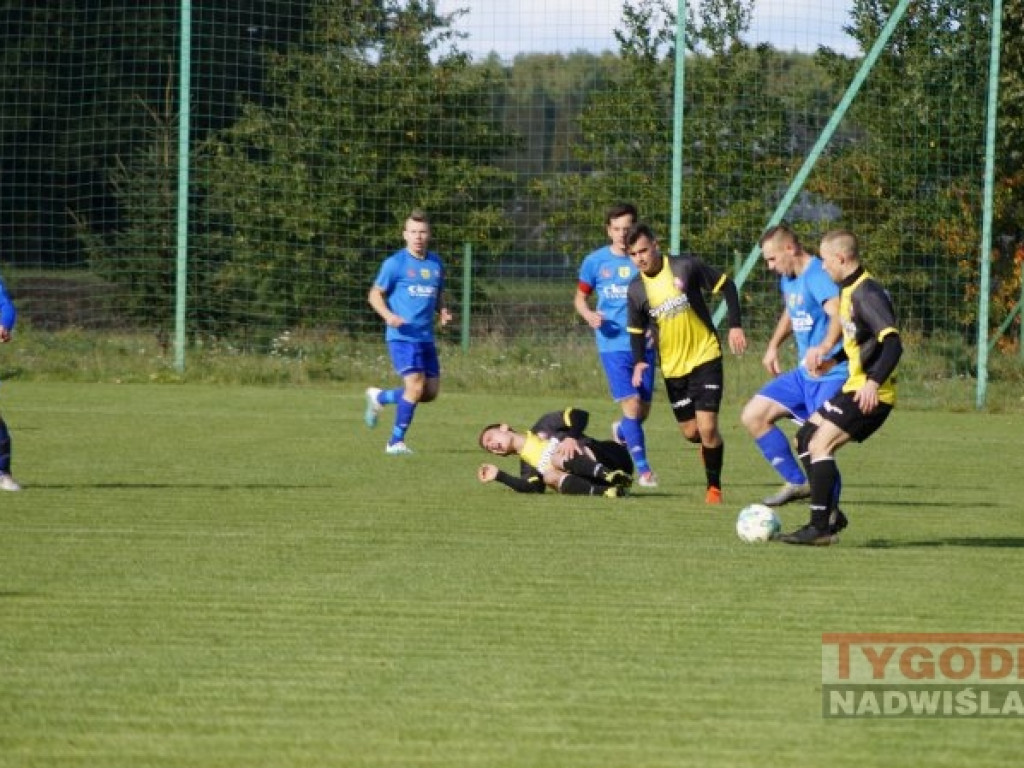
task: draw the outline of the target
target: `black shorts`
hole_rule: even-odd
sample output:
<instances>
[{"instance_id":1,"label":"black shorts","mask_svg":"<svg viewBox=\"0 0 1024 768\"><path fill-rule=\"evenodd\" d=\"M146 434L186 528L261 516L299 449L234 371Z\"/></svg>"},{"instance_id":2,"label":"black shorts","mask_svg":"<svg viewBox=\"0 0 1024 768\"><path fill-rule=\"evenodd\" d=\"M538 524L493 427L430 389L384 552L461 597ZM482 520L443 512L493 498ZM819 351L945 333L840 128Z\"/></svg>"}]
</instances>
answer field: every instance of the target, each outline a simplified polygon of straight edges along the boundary
<instances>
[{"instance_id":1,"label":"black shorts","mask_svg":"<svg viewBox=\"0 0 1024 768\"><path fill-rule=\"evenodd\" d=\"M631 454L626 446L611 440L599 440L589 439L584 443L594 454L596 460L607 467L624 471L629 474L634 474L634 465Z\"/></svg>"},{"instance_id":2,"label":"black shorts","mask_svg":"<svg viewBox=\"0 0 1024 768\"><path fill-rule=\"evenodd\" d=\"M722 357L697 366L686 376L664 379L668 399L677 422L682 423L694 419L696 410L718 413L723 396L724 378Z\"/></svg>"},{"instance_id":3,"label":"black shorts","mask_svg":"<svg viewBox=\"0 0 1024 768\"><path fill-rule=\"evenodd\" d=\"M851 439L858 443L864 441L880 428L892 411L892 405L881 403L869 414L864 414L854 400L853 393L846 393L840 392L824 403L817 412L822 418L837 426L849 435Z\"/></svg>"}]
</instances>

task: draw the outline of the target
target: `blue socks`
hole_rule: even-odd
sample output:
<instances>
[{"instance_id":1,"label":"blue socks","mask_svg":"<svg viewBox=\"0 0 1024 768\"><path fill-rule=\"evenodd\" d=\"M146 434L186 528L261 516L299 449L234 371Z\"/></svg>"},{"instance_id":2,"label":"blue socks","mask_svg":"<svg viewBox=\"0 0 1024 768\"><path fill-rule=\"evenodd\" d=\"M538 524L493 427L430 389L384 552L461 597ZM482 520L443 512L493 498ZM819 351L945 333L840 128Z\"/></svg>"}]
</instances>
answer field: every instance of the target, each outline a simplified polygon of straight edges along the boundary
<instances>
[{"instance_id":1,"label":"blue socks","mask_svg":"<svg viewBox=\"0 0 1024 768\"><path fill-rule=\"evenodd\" d=\"M806 482L804 474L798 461L794 456L788 439L782 430L773 426L767 433L755 441L766 461L777 471L784 481L795 484L802 484Z\"/></svg>"},{"instance_id":2,"label":"blue socks","mask_svg":"<svg viewBox=\"0 0 1024 768\"><path fill-rule=\"evenodd\" d=\"M640 420L623 416L619 424L619 432L626 444L632 457L638 474L651 470L646 456L645 437Z\"/></svg>"},{"instance_id":3,"label":"blue socks","mask_svg":"<svg viewBox=\"0 0 1024 768\"><path fill-rule=\"evenodd\" d=\"M381 391L378 397L378 403L383 406L388 405L393 405L397 403L404 391L403 387L402 388L391 389L381 390Z\"/></svg>"},{"instance_id":4,"label":"blue socks","mask_svg":"<svg viewBox=\"0 0 1024 768\"><path fill-rule=\"evenodd\" d=\"M412 421L417 404L408 401L401 397L397 399L397 407L394 424L389 442L389 445L404 440L405 435ZM380 398L384 399L384 392ZM388 392L389 395L393 390Z\"/></svg>"}]
</instances>

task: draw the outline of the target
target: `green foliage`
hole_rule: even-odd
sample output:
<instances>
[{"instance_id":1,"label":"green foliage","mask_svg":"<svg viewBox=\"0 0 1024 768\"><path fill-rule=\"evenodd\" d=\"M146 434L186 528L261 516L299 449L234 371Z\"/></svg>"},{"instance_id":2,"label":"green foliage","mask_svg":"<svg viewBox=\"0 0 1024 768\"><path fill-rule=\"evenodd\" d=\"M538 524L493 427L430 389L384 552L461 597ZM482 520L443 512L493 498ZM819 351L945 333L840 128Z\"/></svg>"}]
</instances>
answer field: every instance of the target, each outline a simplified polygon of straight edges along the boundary
<instances>
[{"instance_id":1,"label":"green foliage","mask_svg":"<svg viewBox=\"0 0 1024 768\"><path fill-rule=\"evenodd\" d=\"M178 173L177 122L173 113L173 104L167 103L162 113L151 113L152 126L126 162L119 157L109 175L110 184L120 212L120 224L113 236L104 236L91 227L86 219L77 219L78 238L82 241L90 268L96 276L124 289L115 293L116 301L111 308L118 316L135 324L168 330L172 327L177 283L177 177Z\"/></svg>"},{"instance_id":2,"label":"green foliage","mask_svg":"<svg viewBox=\"0 0 1024 768\"><path fill-rule=\"evenodd\" d=\"M451 24L466 10L444 15L428 0L269 0L192 2L191 179L187 297L189 333L260 350L287 329L340 328L349 333L377 332L380 325L365 303L366 289L381 258L400 245L400 222L414 205L433 214L436 247L449 266L449 299L461 297L461 246L473 243L476 263L492 277L505 265L548 268L559 280L602 238L602 212L612 201L634 201L666 242L669 235L675 63L684 54L682 245L723 266L750 250L862 60L824 50L814 57L745 44L753 0L706 0L686 4L686 51L675 51L678 4L667 0L625 0L616 52L528 55L470 63ZM108 300L120 323L165 332L174 319L176 271L179 4L154 1L6 3L0 82L5 108L0 116L0 153L6 160L0 191L3 257L19 266L88 267L115 286ZM975 335L990 4L937 0L911 6L793 207L784 213L812 245L823 230L841 223L862 235L871 266L889 285L909 328L923 333ZM1024 1L1005 0L1003 13L991 320L1001 324L1020 298L1024 174L1021 170ZM866 51L896 7L895 0L855 0L847 30ZM745 289L753 316L762 317L775 296L758 284ZM493 304L479 290L470 301L477 318ZM1017 344L1019 318L1001 345Z\"/></svg>"},{"instance_id":3,"label":"green foliage","mask_svg":"<svg viewBox=\"0 0 1024 768\"><path fill-rule=\"evenodd\" d=\"M977 279L977 251L980 240L981 159L984 147L985 100L989 49L984 4L937 2L911 5L851 108L848 119L855 128L850 141L838 145L813 175L808 187L842 209L844 225L863 235L869 266L884 278L907 325L929 333L937 330L970 333L976 302L946 303L945 296L960 295ZM866 51L873 43L896 3L863 0L854 3L850 32ZM838 81L850 80L860 62L823 51L820 59Z\"/></svg>"},{"instance_id":4,"label":"green foliage","mask_svg":"<svg viewBox=\"0 0 1024 768\"><path fill-rule=\"evenodd\" d=\"M825 121L826 105L823 93L835 88L806 55L782 54L766 46L750 47L740 38L750 23L751 3L730 1L702 5L699 13L691 7L685 75L683 197L681 214L683 250L693 250L718 263L729 263L736 252L747 253L767 219L775 189L765 187L764 179L780 178L799 159L793 137ZM668 246L672 159L675 16L668 3L644 0L624 5L622 30L617 31L621 64L604 88L590 93L581 116L583 138L577 147L578 171L538 179L531 188L546 205L549 243L563 253L577 256L593 242L600 221L594 216L615 200L632 200ZM793 89L777 85L787 77ZM794 76L812 70L815 77Z\"/></svg>"},{"instance_id":5,"label":"green foliage","mask_svg":"<svg viewBox=\"0 0 1024 768\"><path fill-rule=\"evenodd\" d=\"M247 104L241 119L210 144L202 172L213 229L208 250L219 262L200 291L199 304L215 311L221 306L226 321L248 322L253 305L272 324L359 326L372 317L363 300L374 268L384 255L400 246L401 224L414 206L431 212L435 241L450 243L472 242L500 254L509 236L500 203L512 176L493 164L513 143L492 119L489 97L492 87L488 70L470 68L466 57L445 46L451 34L431 3L351 3L326 0L316 5L315 23L303 47L272 58L269 70L269 105ZM458 258L448 260L449 270L458 275Z\"/></svg>"}]
</instances>

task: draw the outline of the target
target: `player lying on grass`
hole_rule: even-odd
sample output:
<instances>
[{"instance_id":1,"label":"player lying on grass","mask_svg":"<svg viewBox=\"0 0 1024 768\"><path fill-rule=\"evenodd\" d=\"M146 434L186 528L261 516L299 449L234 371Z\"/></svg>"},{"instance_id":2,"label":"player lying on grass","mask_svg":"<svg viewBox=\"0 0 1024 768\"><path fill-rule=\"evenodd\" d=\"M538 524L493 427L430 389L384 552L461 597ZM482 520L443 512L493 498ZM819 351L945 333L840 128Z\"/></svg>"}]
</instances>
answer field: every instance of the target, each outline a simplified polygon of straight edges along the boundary
<instances>
[{"instance_id":1,"label":"player lying on grass","mask_svg":"<svg viewBox=\"0 0 1024 768\"><path fill-rule=\"evenodd\" d=\"M493 454L501 456L519 455L521 472L518 477L500 470L496 465L485 463L478 468L477 477L483 483L497 481L520 493L543 493L547 486L562 494L624 496L633 481L634 466L628 448L612 440L600 441L584 434L590 415L581 409L568 408L563 411L543 414L528 432L520 433L505 423L490 424L481 431L478 440L480 447Z\"/></svg>"}]
</instances>

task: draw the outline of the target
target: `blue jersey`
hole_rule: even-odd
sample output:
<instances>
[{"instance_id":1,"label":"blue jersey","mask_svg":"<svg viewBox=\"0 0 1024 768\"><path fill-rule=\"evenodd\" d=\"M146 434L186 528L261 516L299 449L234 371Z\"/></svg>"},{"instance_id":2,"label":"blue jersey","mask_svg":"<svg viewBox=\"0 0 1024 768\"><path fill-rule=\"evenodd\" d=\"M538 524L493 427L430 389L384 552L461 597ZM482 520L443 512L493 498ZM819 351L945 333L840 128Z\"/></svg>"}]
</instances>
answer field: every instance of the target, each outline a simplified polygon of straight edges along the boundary
<instances>
[{"instance_id":1,"label":"blue jersey","mask_svg":"<svg viewBox=\"0 0 1024 768\"><path fill-rule=\"evenodd\" d=\"M796 342L799 358L802 363L809 348L817 345L825 338L829 322L829 317L822 306L827 300L839 298L839 288L832 280L824 269L820 259L812 256L803 272L795 277L783 276L779 281L785 304L791 322L793 336ZM836 379L845 380L848 374L848 367L845 360L820 377L816 381ZM828 354L833 357L841 347L841 339ZM801 364L798 369L805 378L813 378Z\"/></svg>"},{"instance_id":2,"label":"blue jersey","mask_svg":"<svg viewBox=\"0 0 1024 768\"><path fill-rule=\"evenodd\" d=\"M16 319L16 311L13 303L1 278L0 280L0 326L10 331L13 329Z\"/></svg>"},{"instance_id":3,"label":"blue jersey","mask_svg":"<svg viewBox=\"0 0 1024 768\"><path fill-rule=\"evenodd\" d=\"M443 268L439 255L429 251L421 260L403 248L393 254L384 261L374 282L375 286L384 292L390 310L404 319L405 323L398 328L386 327L386 341L430 342L434 340L434 317L443 288Z\"/></svg>"},{"instance_id":4,"label":"blue jersey","mask_svg":"<svg viewBox=\"0 0 1024 768\"><path fill-rule=\"evenodd\" d=\"M595 331L598 353L630 351L630 342L627 330L627 288L638 270L627 255L619 256L613 253L610 246L604 246L585 257L580 267L578 287L586 293L596 295L596 311L601 312L604 318L601 326Z\"/></svg>"}]
</instances>

